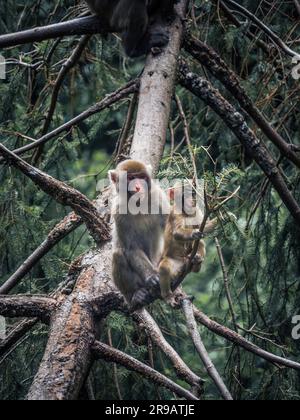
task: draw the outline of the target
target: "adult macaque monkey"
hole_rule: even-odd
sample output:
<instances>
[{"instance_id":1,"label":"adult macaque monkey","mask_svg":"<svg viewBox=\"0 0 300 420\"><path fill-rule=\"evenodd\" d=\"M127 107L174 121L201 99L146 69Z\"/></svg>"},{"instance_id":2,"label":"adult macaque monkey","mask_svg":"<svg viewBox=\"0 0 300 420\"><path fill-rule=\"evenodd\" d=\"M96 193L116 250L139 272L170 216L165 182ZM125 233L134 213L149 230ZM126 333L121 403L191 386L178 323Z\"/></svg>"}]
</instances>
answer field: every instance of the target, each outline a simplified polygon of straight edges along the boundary
<instances>
[{"instance_id":1,"label":"adult macaque monkey","mask_svg":"<svg viewBox=\"0 0 300 420\"><path fill-rule=\"evenodd\" d=\"M158 265L162 255L164 245L163 241L165 227L169 211L169 202L165 194L160 187L156 185L152 179L152 169L141 162L134 160L126 160L118 165L116 170L110 172L110 178L115 188L116 195L114 199L113 214L115 224L113 238L113 257L112 272L114 282L131 306L145 305L149 287L159 287Z\"/></svg>"},{"instance_id":2,"label":"adult macaque monkey","mask_svg":"<svg viewBox=\"0 0 300 420\"><path fill-rule=\"evenodd\" d=\"M197 204L193 195L192 187L183 186L181 183L177 183L174 187L169 190L170 199L174 201L168 220L165 232L165 245L162 259L159 266L160 284L162 297L168 302L173 303L173 299L171 287L172 283L182 272L187 266L191 254L194 248L195 241L200 240L198 251L192 263L192 272L196 273L200 272L202 264L206 255L206 249L204 241L202 239L204 236L200 229L204 216ZM213 232L217 224L217 218L206 223L204 234Z\"/></svg>"},{"instance_id":3,"label":"adult macaque monkey","mask_svg":"<svg viewBox=\"0 0 300 420\"><path fill-rule=\"evenodd\" d=\"M121 33L124 46L126 53L129 57L136 57L149 53L153 47L164 47L168 43L169 37L169 33L160 25L174 15L174 3L178 0L85 0L93 13L103 18L103 21L116 32Z\"/></svg>"}]
</instances>

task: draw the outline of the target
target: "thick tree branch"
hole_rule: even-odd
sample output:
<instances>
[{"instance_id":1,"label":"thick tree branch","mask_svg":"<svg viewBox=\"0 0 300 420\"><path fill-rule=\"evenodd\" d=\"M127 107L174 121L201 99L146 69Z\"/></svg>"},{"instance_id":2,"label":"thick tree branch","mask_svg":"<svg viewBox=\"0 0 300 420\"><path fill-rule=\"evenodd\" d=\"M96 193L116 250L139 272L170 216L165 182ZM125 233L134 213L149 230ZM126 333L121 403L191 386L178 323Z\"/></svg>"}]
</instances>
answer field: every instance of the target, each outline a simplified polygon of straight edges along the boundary
<instances>
[{"instance_id":1,"label":"thick tree branch","mask_svg":"<svg viewBox=\"0 0 300 420\"><path fill-rule=\"evenodd\" d=\"M298 148L292 144L288 144L284 139L270 124L260 111L253 103L242 86L241 85L237 76L227 65L217 53L203 42L192 37L190 37L185 39L185 48L192 56L209 70L213 76L217 78L229 91L237 100L243 109L252 117L254 121L266 136L276 145L283 155L300 168L300 157L293 151Z\"/></svg>"},{"instance_id":2,"label":"thick tree branch","mask_svg":"<svg viewBox=\"0 0 300 420\"><path fill-rule=\"evenodd\" d=\"M110 239L110 230L107 224L99 213L93 203L83 195L83 194L37 169L32 166L10 151L0 143L0 153L5 159L5 160L18 169L29 178L46 193L53 198L59 203L66 206L70 206L84 221L91 235L98 245Z\"/></svg>"},{"instance_id":3,"label":"thick tree branch","mask_svg":"<svg viewBox=\"0 0 300 420\"><path fill-rule=\"evenodd\" d=\"M278 193L283 202L300 227L300 207L289 190L281 173L276 163L263 143L257 138L252 130L248 126L243 116L213 87L209 81L191 72L183 62L180 67L180 82L184 87L197 96L213 109L223 120L226 125L230 128L237 137L247 152L257 163L269 179L275 189Z\"/></svg>"},{"instance_id":4,"label":"thick tree branch","mask_svg":"<svg viewBox=\"0 0 300 420\"><path fill-rule=\"evenodd\" d=\"M189 0L181 0L176 7L179 17L175 20L170 28L170 41L163 54L156 56L148 56L140 86L139 106L138 106L134 136L132 144L131 157L134 159L140 159L152 165L155 173L158 169L165 145L171 107L171 102L174 91L174 87L178 65L178 56L182 44L183 36L183 19L186 15L186 11Z\"/></svg>"},{"instance_id":5,"label":"thick tree branch","mask_svg":"<svg viewBox=\"0 0 300 420\"><path fill-rule=\"evenodd\" d=\"M200 335L194 315L193 306L189 298L182 300L182 307L186 318L187 324L188 329L191 336L196 349L206 369L208 374L214 382L217 388L220 392L224 400L232 401L233 399L222 378L218 372L211 359L204 345Z\"/></svg>"},{"instance_id":6,"label":"thick tree branch","mask_svg":"<svg viewBox=\"0 0 300 420\"><path fill-rule=\"evenodd\" d=\"M76 277L76 286L70 295L57 295L58 304L56 310L52 315L48 342L43 359L28 395L28 400L76 400L88 374L92 361L91 348L95 340L96 329L100 319L105 318L111 311L113 307L116 311L122 309L123 300L116 291L110 279L110 271L111 243L106 243L98 250L87 254L82 260L80 266L73 269L72 276ZM96 320L92 302L96 292L103 297L99 301L98 320Z\"/></svg>"},{"instance_id":7,"label":"thick tree branch","mask_svg":"<svg viewBox=\"0 0 300 420\"><path fill-rule=\"evenodd\" d=\"M98 113L110 107L124 98L137 91L139 84L139 80L133 80L121 88L112 93L105 96L105 98L88 109L64 124L31 143L17 149L13 151L17 156L43 145L54 138L63 133L70 130L81 122ZM4 163L4 160L0 158L0 163Z\"/></svg>"},{"instance_id":8,"label":"thick tree branch","mask_svg":"<svg viewBox=\"0 0 300 420\"><path fill-rule=\"evenodd\" d=\"M103 22L96 16L85 17L76 19L65 22L53 24L48 26L40 27L27 30L10 34L2 35L0 37L0 49L21 45L29 43L39 42L50 39L56 38L60 38L65 36L82 35L102 34L113 31L111 29L103 25Z\"/></svg>"},{"instance_id":9,"label":"thick tree branch","mask_svg":"<svg viewBox=\"0 0 300 420\"><path fill-rule=\"evenodd\" d=\"M116 363L123 366L128 369L140 373L144 377L155 383L168 389L173 392L181 398L184 398L188 400L198 400L198 398L190 392L186 390L157 371L132 357L112 347L105 344L96 341L92 347L93 354L95 358L99 359L103 359L109 362Z\"/></svg>"},{"instance_id":10,"label":"thick tree branch","mask_svg":"<svg viewBox=\"0 0 300 420\"><path fill-rule=\"evenodd\" d=\"M49 297L42 296L18 295L13 297L9 296L0 296L0 315L7 317L13 318L20 317L37 318L48 321L51 313L56 307L56 300Z\"/></svg>"}]
</instances>

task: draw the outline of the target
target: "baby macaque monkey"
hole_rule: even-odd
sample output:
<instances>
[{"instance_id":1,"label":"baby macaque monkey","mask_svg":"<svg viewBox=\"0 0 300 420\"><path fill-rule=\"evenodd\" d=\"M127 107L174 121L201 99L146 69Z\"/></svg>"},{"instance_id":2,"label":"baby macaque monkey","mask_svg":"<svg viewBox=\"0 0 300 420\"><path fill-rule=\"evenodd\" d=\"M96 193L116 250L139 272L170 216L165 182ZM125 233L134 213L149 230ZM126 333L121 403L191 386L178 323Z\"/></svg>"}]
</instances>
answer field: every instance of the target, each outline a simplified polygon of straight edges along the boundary
<instances>
[{"instance_id":1,"label":"baby macaque monkey","mask_svg":"<svg viewBox=\"0 0 300 420\"><path fill-rule=\"evenodd\" d=\"M115 284L132 307L147 305L146 297L152 287L159 288L159 281L158 266L163 250L164 231L170 207L166 194L152 179L152 170L142 162L134 160L126 160L118 165L116 170L110 172L110 178L115 188L116 194L113 205L113 214L115 225L113 237L113 256L112 273Z\"/></svg>"},{"instance_id":2,"label":"baby macaque monkey","mask_svg":"<svg viewBox=\"0 0 300 420\"><path fill-rule=\"evenodd\" d=\"M202 264L206 255L206 249L200 229L204 216L200 208L196 205L196 201L193 195L192 187L186 187L179 183L169 190L170 199L174 201L168 220L165 232L165 243L163 256L159 266L160 284L162 297L167 301L173 304L172 290L171 289L172 283L182 272L187 266L196 241L200 240L198 251L192 262L192 267L191 272L197 273L200 272ZM212 221L208 221L203 234L211 233L216 227L217 223L217 218Z\"/></svg>"},{"instance_id":3,"label":"baby macaque monkey","mask_svg":"<svg viewBox=\"0 0 300 420\"><path fill-rule=\"evenodd\" d=\"M168 32L160 25L156 27L155 23L159 24L174 15L174 3L178 0L86 0L91 11L103 19L103 21L115 31L121 34L126 54L130 57L136 57L149 53L153 47L163 47L168 43L169 37Z\"/></svg>"}]
</instances>

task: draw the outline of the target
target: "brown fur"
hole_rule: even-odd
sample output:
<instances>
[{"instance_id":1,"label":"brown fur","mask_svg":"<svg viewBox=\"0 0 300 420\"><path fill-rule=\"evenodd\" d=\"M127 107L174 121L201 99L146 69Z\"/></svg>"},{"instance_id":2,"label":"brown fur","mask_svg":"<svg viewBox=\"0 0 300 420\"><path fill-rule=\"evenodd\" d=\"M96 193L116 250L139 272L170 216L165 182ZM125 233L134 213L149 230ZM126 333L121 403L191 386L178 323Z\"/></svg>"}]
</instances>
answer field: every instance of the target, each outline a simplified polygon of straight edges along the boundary
<instances>
[{"instance_id":1,"label":"brown fur","mask_svg":"<svg viewBox=\"0 0 300 420\"><path fill-rule=\"evenodd\" d=\"M206 255L206 247L199 230L203 219L203 214L198 208L194 217L186 214L176 214L176 206L174 205L168 220L165 232L165 244L163 256L159 266L161 293L164 299L172 302L172 292L171 287L172 283L186 267L194 247L195 241L200 239L198 251L194 259L191 271L195 273L200 272L202 264ZM216 228L217 220L213 220L206 224L205 233L211 232ZM191 217L196 218L196 224L191 226L188 222Z\"/></svg>"}]
</instances>

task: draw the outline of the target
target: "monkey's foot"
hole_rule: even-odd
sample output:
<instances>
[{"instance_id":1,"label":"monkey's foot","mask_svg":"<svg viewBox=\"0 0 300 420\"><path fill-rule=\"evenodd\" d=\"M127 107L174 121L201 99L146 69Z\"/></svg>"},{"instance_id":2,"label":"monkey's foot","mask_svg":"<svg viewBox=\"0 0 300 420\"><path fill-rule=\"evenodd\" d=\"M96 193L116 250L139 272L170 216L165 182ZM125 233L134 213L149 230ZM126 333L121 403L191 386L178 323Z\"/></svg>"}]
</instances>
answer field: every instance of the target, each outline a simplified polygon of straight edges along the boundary
<instances>
[{"instance_id":1,"label":"monkey's foot","mask_svg":"<svg viewBox=\"0 0 300 420\"><path fill-rule=\"evenodd\" d=\"M165 302L171 306L173 308L177 308L178 306L178 302L176 301L176 297L172 294L169 295L164 297Z\"/></svg>"},{"instance_id":2,"label":"monkey's foot","mask_svg":"<svg viewBox=\"0 0 300 420\"><path fill-rule=\"evenodd\" d=\"M151 50L152 55L155 56L156 56L162 53L162 48L158 47L153 47Z\"/></svg>"},{"instance_id":3,"label":"monkey's foot","mask_svg":"<svg viewBox=\"0 0 300 420\"><path fill-rule=\"evenodd\" d=\"M152 289L156 289L156 288L160 287L160 278L158 274L154 274L152 275L146 279L146 286Z\"/></svg>"},{"instance_id":4,"label":"monkey's foot","mask_svg":"<svg viewBox=\"0 0 300 420\"><path fill-rule=\"evenodd\" d=\"M161 48L167 45L169 41L169 35L167 31L161 30L158 29L158 30L152 33L151 32L149 44L150 50L154 49Z\"/></svg>"},{"instance_id":5,"label":"monkey's foot","mask_svg":"<svg viewBox=\"0 0 300 420\"><path fill-rule=\"evenodd\" d=\"M201 271L202 265L204 261L204 258L200 256L195 256L193 260L192 261L192 267L191 272L195 273L199 273Z\"/></svg>"},{"instance_id":6,"label":"monkey's foot","mask_svg":"<svg viewBox=\"0 0 300 420\"><path fill-rule=\"evenodd\" d=\"M144 288L139 290L133 295L131 302L131 306L132 310L136 310L138 308L146 306L148 303L149 305L149 290L148 290Z\"/></svg>"}]
</instances>

